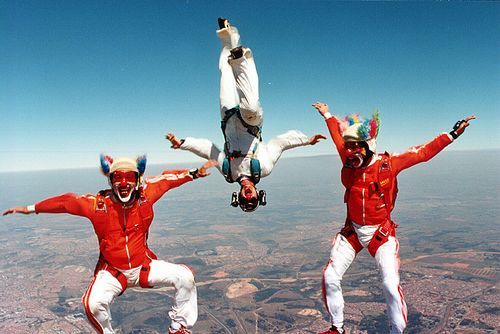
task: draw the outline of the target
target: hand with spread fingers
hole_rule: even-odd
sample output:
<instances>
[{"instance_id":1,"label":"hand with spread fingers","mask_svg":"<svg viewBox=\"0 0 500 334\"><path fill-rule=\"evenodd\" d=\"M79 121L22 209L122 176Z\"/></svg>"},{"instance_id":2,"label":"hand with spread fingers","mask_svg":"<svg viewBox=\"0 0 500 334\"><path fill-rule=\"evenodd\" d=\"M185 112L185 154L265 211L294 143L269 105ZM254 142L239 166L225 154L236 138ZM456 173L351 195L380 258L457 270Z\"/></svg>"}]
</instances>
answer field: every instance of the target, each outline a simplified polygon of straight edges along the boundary
<instances>
[{"instance_id":1,"label":"hand with spread fingers","mask_svg":"<svg viewBox=\"0 0 500 334\"><path fill-rule=\"evenodd\" d=\"M178 139L175 135L176 134L170 133L166 133L168 134L164 137L171 143L171 148L175 149L179 149L182 144L183 140Z\"/></svg>"}]
</instances>

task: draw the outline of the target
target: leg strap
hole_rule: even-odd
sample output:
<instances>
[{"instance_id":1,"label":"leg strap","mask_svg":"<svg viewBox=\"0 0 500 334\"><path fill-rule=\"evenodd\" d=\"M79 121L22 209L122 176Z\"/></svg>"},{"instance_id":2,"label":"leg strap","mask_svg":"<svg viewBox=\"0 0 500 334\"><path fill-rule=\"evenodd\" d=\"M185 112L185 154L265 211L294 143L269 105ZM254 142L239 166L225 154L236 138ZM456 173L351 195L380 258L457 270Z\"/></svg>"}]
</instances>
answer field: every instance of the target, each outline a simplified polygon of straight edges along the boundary
<instances>
[{"instance_id":1,"label":"leg strap","mask_svg":"<svg viewBox=\"0 0 500 334\"><path fill-rule=\"evenodd\" d=\"M340 234L344 236L351 245L357 254L358 253L363 249L363 247L359 241L359 240L353 226L351 221L350 220L346 220L345 225L340 232Z\"/></svg>"},{"instance_id":2,"label":"leg strap","mask_svg":"<svg viewBox=\"0 0 500 334\"><path fill-rule=\"evenodd\" d=\"M389 240L389 236L396 236L396 229L397 225L390 220L386 220L385 222L381 224L374 234L367 247L370 254L374 257L379 247Z\"/></svg>"},{"instance_id":3,"label":"leg strap","mask_svg":"<svg viewBox=\"0 0 500 334\"><path fill-rule=\"evenodd\" d=\"M108 271L110 274L118 280L122 288L122 290L120 294L119 295L123 294L127 287L127 279L123 273L117 269L107 263L103 256L101 254L95 268L94 272L94 276L96 276L99 271L104 270Z\"/></svg>"},{"instance_id":4,"label":"leg strap","mask_svg":"<svg viewBox=\"0 0 500 334\"><path fill-rule=\"evenodd\" d=\"M117 269L111 266L107 265L106 266L104 269L105 270L112 274L119 282L122 287L122 290L120 294L119 295L123 294L127 287L127 279L123 273Z\"/></svg>"},{"instance_id":5,"label":"leg strap","mask_svg":"<svg viewBox=\"0 0 500 334\"><path fill-rule=\"evenodd\" d=\"M142 265L141 270L139 276L139 283L142 288L151 288L154 286L150 286L148 282L149 275L150 271L150 265L152 260L147 255L144 262Z\"/></svg>"}]
</instances>

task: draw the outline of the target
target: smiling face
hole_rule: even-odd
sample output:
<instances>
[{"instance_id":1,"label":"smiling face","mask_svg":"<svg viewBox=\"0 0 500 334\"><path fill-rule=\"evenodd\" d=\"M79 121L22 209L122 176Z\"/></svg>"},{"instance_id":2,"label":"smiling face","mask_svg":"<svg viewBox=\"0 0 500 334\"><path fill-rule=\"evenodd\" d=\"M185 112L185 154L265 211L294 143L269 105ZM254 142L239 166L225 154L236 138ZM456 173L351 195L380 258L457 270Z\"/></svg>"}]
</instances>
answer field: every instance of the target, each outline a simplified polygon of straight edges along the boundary
<instances>
[{"instance_id":1,"label":"smiling face","mask_svg":"<svg viewBox=\"0 0 500 334\"><path fill-rule=\"evenodd\" d=\"M239 203L240 207L243 211L248 212L254 211L257 207L259 203L259 197L257 191L253 182L248 179L246 179L240 182L241 187L238 198Z\"/></svg>"},{"instance_id":2,"label":"smiling face","mask_svg":"<svg viewBox=\"0 0 500 334\"><path fill-rule=\"evenodd\" d=\"M358 141L347 141L343 144L347 154L345 165L350 168L359 168L363 166L366 162L367 154L368 156L367 146L366 142Z\"/></svg>"},{"instance_id":3,"label":"smiling face","mask_svg":"<svg viewBox=\"0 0 500 334\"><path fill-rule=\"evenodd\" d=\"M137 189L138 181L138 176L136 172L130 171L122 171L118 170L111 174L111 181L112 189L115 194L122 203L126 203L130 201L134 191Z\"/></svg>"}]
</instances>

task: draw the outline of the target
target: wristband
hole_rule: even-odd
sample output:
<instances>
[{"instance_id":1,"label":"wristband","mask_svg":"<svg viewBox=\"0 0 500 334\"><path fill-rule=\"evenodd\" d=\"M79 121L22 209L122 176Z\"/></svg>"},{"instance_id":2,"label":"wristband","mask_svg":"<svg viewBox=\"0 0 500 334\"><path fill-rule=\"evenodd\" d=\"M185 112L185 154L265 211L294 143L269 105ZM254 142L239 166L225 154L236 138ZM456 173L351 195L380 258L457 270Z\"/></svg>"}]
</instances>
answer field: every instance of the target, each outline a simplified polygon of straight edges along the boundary
<instances>
[{"instance_id":1,"label":"wristband","mask_svg":"<svg viewBox=\"0 0 500 334\"><path fill-rule=\"evenodd\" d=\"M458 129L460 126L462 124L466 122L465 120L461 120L457 121L453 127L453 129L454 131Z\"/></svg>"},{"instance_id":2,"label":"wristband","mask_svg":"<svg viewBox=\"0 0 500 334\"><path fill-rule=\"evenodd\" d=\"M453 127L453 130L450 132L449 133L455 141L459 136L456 132L456 131L461 125L462 124L466 122L465 120L458 120Z\"/></svg>"},{"instance_id":3,"label":"wristband","mask_svg":"<svg viewBox=\"0 0 500 334\"><path fill-rule=\"evenodd\" d=\"M34 213L36 212L35 207L35 205L28 205L27 208L28 213Z\"/></svg>"},{"instance_id":4,"label":"wristband","mask_svg":"<svg viewBox=\"0 0 500 334\"><path fill-rule=\"evenodd\" d=\"M199 171L199 169L197 168L193 168L195 169L191 169L190 168L189 173L192 177L193 179L197 179L199 176L197 175Z\"/></svg>"},{"instance_id":5,"label":"wristband","mask_svg":"<svg viewBox=\"0 0 500 334\"><path fill-rule=\"evenodd\" d=\"M322 116L326 119L324 120L331 118L332 116L330 112L327 112Z\"/></svg>"}]
</instances>

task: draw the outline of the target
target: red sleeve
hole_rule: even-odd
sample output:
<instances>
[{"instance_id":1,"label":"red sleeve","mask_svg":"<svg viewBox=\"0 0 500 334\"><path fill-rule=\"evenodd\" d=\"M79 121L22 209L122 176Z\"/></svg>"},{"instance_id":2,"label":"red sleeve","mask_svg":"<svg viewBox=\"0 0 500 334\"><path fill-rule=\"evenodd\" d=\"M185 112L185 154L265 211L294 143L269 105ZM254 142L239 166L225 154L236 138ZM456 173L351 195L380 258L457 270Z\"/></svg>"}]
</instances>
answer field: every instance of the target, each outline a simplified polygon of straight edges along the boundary
<instances>
[{"instance_id":1,"label":"red sleeve","mask_svg":"<svg viewBox=\"0 0 500 334\"><path fill-rule=\"evenodd\" d=\"M344 147L344 140L341 133L340 128L338 121L335 117L332 116L326 120L327 125L328 129L336 147L342 162L345 162L346 156L345 150Z\"/></svg>"},{"instance_id":2,"label":"red sleeve","mask_svg":"<svg viewBox=\"0 0 500 334\"><path fill-rule=\"evenodd\" d=\"M80 196L76 194L71 193L67 193L62 195L46 199L39 202L35 204L35 213L66 213L79 216L89 217L93 207L95 197L87 195L85 196Z\"/></svg>"},{"instance_id":3,"label":"red sleeve","mask_svg":"<svg viewBox=\"0 0 500 334\"><path fill-rule=\"evenodd\" d=\"M428 161L441 151L452 142L450 135L446 133L442 133L435 138L429 142L425 144L413 147L404 153L392 155L392 168L396 174L403 170L419 163Z\"/></svg>"},{"instance_id":4,"label":"red sleeve","mask_svg":"<svg viewBox=\"0 0 500 334\"><path fill-rule=\"evenodd\" d=\"M162 197L165 193L171 189L178 187L185 183L193 180L193 177L188 173L190 172L186 169L182 170L167 170L163 171L161 175L147 179L146 181L146 185L144 189L146 193L147 198L153 203Z\"/></svg>"}]
</instances>

